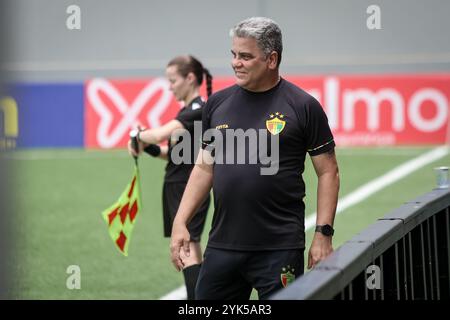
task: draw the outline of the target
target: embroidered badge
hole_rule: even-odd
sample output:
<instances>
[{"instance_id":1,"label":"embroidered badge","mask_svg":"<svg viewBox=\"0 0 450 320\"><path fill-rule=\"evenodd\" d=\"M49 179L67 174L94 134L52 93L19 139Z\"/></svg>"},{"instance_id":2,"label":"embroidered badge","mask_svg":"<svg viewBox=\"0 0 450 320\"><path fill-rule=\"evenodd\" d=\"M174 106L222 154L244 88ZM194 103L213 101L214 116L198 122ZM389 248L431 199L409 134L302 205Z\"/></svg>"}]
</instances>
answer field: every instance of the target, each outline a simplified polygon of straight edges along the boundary
<instances>
[{"instance_id":1,"label":"embroidered badge","mask_svg":"<svg viewBox=\"0 0 450 320\"><path fill-rule=\"evenodd\" d=\"M286 121L282 120L285 116L283 115L278 112L274 113L276 114L271 114L269 120L266 120L266 125L267 129L272 135L276 135L280 133L284 128L286 123Z\"/></svg>"},{"instance_id":2,"label":"embroidered badge","mask_svg":"<svg viewBox=\"0 0 450 320\"><path fill-rule=\"evenodd\" d=\"M283 287L286 287L295 280L295 276L294 271L296 270L289 265L287 267L283 267L282 269L282 273L280 274L281 280Z\"/></svg>"}]
</instances>

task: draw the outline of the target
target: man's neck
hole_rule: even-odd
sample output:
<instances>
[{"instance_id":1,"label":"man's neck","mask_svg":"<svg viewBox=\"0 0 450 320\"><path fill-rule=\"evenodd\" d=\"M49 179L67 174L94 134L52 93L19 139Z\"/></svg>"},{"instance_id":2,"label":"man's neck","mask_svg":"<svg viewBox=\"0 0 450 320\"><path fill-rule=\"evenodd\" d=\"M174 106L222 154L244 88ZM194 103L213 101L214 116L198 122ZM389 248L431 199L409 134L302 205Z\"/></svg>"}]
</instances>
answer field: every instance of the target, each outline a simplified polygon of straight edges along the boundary
<instances>
[{"instance_id":1,"label":"man's neck","mask_svg":"<svg viewBox=\"0 0 450 320\"><path fill-rule=\"evenodd\" d=\"M277 85L281 79L281 78L278 72L272 74L265 79L264 78L264 82L256 88L243 88L245 89L252 92L263 92L267 91L271 89Z\"/></svg>"}]
</instances>

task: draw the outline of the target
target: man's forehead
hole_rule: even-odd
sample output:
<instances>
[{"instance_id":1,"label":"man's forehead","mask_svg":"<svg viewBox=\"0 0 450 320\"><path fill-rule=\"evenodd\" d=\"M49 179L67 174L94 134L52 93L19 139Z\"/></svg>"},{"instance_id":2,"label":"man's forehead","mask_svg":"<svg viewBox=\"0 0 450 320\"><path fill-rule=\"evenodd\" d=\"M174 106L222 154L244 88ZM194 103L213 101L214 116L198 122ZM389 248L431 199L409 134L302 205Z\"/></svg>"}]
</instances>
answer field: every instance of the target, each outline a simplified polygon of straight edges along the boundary
<instances>
[{"instance_id":1,"label":"man's forehead","mask_svg":"<svg viewBox=\"0 0 450 320\"><path fill-rule=\"evenodd\" d=\"M232 42L234 43L238 43L255 44L256 46L257 42L256 39L252 37L238 37L236 36L232 38Z\"/></svg>"},{"instance_id":2,"label":"man's forehead","mask_svg":"<svg viewBox=\"0 0 450 320\"><path fill-rule=\"evenodd\" d=\"M260 50L256 40L254 38L248 37L250 38L237 37L233 37L232 46L232 50L236 53L246 53L253 52L256 50Z\"/></svg>"}]
</instances>

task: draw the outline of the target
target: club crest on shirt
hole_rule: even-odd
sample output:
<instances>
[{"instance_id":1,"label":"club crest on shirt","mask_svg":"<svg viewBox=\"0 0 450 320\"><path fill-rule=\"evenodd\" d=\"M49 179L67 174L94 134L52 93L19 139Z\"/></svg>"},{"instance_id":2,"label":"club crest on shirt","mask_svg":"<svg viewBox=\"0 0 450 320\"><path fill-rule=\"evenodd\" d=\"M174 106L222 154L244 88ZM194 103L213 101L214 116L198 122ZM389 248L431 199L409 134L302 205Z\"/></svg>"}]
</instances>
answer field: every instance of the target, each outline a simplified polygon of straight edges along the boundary
<instances>
[{"instance_id":1,"label":"club crest on shirt","mask_svg":"<svg viewBox=\"0 0 450 320\"><path fill-rule=\"evenodd\" d=\"M202 107L201 106L200 104L195 102L195 103L192 104L192 110L196 110Z\"/></svg>"},{"instance_id":2,"label":"club crest on shirt","mask_svg":"<svg viewBox=\"0 0 450 320\"><path fill-rule=\"evenodd\" d=\"M274 113L276 114L270 114L270 118L266 121L266 127L269 132L273 135L277 135L278 134L284 129L286 122L287 121L282 120L284 117L284 115L278 112Z\"/></svg>"},{"instance_id":3,"label":"club crest on shirt","mask_svg":"<svg viewBox=\"0 0 450 320\"><path fill-rule=\"evenodd\" d=\"M295 276L294 271L296 270L289 265L287 267L283 267L282 269L282 273L280 274L282 286L285 287L285 288L295 280Z\"/></svg>"}]
</instances>

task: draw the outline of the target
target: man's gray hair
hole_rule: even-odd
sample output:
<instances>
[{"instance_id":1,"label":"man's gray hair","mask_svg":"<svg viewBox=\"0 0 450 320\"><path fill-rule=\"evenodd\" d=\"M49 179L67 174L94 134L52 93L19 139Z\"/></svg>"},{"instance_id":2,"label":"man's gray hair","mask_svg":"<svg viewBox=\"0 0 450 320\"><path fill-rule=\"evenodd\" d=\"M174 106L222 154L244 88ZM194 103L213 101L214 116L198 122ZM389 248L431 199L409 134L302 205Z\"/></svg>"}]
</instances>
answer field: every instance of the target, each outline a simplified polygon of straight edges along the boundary
<instances>
[{"instance_id":1,"label":"man's gray hair","mask_svg":"<svg viewBox=\"0 0 450 320\"><path fill-rule=\"evenodd\" d=\"M264 17L251 17L240 22L230 30L230 37L254 38L260 48L267 57L272 51L278 52L278 59L277 66L280 65L283 46L282 45L282 35L281 30L277 23L271 19Z\"/></svg>"}]
</instances>

